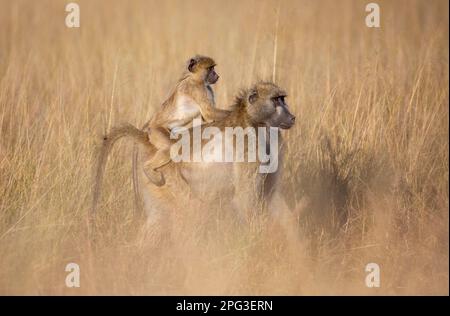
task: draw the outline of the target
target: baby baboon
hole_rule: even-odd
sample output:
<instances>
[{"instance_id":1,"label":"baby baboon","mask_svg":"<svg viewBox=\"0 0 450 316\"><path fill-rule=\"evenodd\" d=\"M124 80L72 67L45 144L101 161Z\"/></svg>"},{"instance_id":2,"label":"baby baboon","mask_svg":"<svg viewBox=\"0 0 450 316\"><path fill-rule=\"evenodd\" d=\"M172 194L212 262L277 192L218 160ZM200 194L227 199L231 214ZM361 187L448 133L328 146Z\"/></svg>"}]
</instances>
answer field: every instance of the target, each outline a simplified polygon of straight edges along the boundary
<instances>
[{"instance_id":1,"label":"baby baboon","mask_svg":"<svg viewBox=\"0 0 450 316\"><path fill-rule=\"evenodd\" d=\"M213 59L209 57L197 55L189 60L186 73L178 82L173 92L151 119L147 126L147 130L150 143L155 146L157 150L153 157L145 163L144 171L148 178L155 184L159 186L163 185L165 182L163 174L156 170L170 162L170 146L169 133L177 133L181 128L190 127L191 122L196 118L200 118L207 122L211 122L225 118L229 112L215 108L214 94L211 85L217 82L219 78L214 69L216 65Z\"/></svg>"}]
</instances>

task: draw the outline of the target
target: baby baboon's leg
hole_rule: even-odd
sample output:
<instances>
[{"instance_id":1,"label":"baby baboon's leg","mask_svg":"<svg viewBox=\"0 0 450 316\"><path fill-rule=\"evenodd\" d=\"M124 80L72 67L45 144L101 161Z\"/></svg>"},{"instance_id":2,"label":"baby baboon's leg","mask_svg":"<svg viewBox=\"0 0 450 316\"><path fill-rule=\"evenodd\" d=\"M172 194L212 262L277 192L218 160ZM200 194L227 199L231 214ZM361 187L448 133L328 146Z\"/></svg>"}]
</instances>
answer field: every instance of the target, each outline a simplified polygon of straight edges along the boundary
<instances>
[{"instance_id":1,"label":"baby baboon's leg","mask_svg":"<svg viewBox=\"0 0 450 316\"><path fill-rule=\"evenodd\" d=\"M165 182L163 174L159 171L157 169L171 162L170 151L160 149L155 153L153 157L146 162L144 166L144 171L146 175L150 181L159 186L163 186Z\"/></svg>"},{"instance_id":2,"label":"baby baboon's leg","mask_svg":"<svg viewBox=\"0 0 450 316\"><path fill-rule=\"evenodd\" d=\"M152 129L148 128L148 135L150 143L154 145L157 149L157 151L152 158L145 162L144 167L144 172L150 181L154 183L155 185L160 186L164 185L165 181L163 174L159 171L155 170L171 162L170 153L170 149L171 143L166 132L161 129Z\"/></svg>"},{"instance_id":3,"label":"baby baboon's leg","mask_svg":"<svg viewBox=\"0 0 450 316\"><path fill-rule=\"evenodd\" d=\"M163 149L168 150L172 144L169 137L169 132L164 129L160 128L148 128L147 130L149 142L154 145L157 149Z\"/></svg>"}]
</instances>

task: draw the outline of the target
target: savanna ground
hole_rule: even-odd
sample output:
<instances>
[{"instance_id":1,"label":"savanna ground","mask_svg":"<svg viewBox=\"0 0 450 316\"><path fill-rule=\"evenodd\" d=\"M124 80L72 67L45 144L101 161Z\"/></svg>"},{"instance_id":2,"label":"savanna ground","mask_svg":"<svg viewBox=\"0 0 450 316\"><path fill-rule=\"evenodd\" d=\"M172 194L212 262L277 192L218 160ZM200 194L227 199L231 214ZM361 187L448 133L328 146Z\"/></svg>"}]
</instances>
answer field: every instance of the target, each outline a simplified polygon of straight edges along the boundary
<instances>
[{"instance_id":1,"label":"savanna ground","mask_svg":"<svg viewBox=\"0 0 450 316\"><path fill-rule=\"evenodd\" d=\"M448 216L449 82L448 1L377 1L381 9L381 29L365 27L365 1L77 1L81 9L81 29L71 29L64 26L66 1L1 1L0 13L0 294L363 294L448 294L449 253ZM298 120L292 129L284 132L286 153L282 186L294 215L295 239L290 238L266 222L254 231L233 224L231 211L212 206L208 209L187 208L174 210L171 235L161 244L150 242L134 218L130 142L120 142L109 161L99 215L99 247L94 253L87 250L86 215L90 206L92 158L102 135L117 123L128 122L140 126L151 117L179 76L186 59L197 52L215 57L221 78L215 88L218 107L227 107L238 90L260 79L273 79L289 93L288 101ZM65 265L71 261L81 265L81 288L71 290L65 286ZM381 288L365 287L365 265L372 261L381 267Z\"/></svg>"}]
</instances>

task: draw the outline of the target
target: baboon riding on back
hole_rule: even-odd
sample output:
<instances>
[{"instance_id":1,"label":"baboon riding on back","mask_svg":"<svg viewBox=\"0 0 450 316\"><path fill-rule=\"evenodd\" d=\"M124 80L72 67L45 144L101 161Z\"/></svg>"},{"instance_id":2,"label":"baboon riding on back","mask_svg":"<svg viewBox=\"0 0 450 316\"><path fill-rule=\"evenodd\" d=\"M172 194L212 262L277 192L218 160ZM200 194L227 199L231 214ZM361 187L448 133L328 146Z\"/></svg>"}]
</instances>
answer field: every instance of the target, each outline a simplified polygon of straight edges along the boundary
<instances>
[{"instance_id":1,"label":"baboon riding on back","mask_svg":"<svg viewBox=\"0 0 450 316\"><path fill-rule=\"evenodd\" d=\"M276 200L278 204L284 200L277 184L277 180L280 174L279 170L266 174L258 172L258 166L253 163L234 162L217 164L206 162L195 163L183 162L175 163L170 160L158 169L165 177L164 185L157 185L149 180L145 172L145 167L160 150L148 137L147 130L141 130L129 124L115 128L106 136L97 161L94 190L93 212L94 214L99 200L101 184L108 153L116 140L126 136L138 143L139 149L133 164L133 178L135 193L143 203L149 221L156 221L159 217L172 210L185 207L190 204L193 199L200 198L204 203L208 203L207 196L211 196L210 202L214 204L214 199L219 195L228 194L231 206L240 209L239 214L247 218L261 205L268 205ZM214 127L221 131L228 127L257 128L262 127L288 129L294 125L295 117L290 113L285 100L286 92L272 82L259 82L249 89L242 91L235 101L230 112L224 111L217 117L209 123L205 122L202 126L209 127ZM164 147L166 151L175 142L167 135L161 134L168 147ZM193 128L187 130L192 134Z\"/></svg>"}]
</instances>

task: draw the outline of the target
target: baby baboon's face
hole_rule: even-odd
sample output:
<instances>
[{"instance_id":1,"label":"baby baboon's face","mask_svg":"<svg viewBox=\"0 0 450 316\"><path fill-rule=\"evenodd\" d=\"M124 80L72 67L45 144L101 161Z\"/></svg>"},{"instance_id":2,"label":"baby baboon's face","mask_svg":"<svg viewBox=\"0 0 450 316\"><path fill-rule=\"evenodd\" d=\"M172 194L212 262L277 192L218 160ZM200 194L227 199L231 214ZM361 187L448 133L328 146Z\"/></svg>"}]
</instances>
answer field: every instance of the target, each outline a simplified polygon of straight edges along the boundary
<instances>
[{"instance_id":1,"label":"baby baboon's face","mask_svg":"<svg viewBox=\"0 0 450 316\"><path fill-rule=\"evenodd\" d=\"M248 110L251 117L256 124L263 124L267 126L278 127L284 129L289 129L295 124L295 116L289 111L288 106L285 100L287 94L283 90L274 84L270 83L258 83L252 90L248 98L249 105Z\"/></svg>"},{"instance_id":2,"label":"baby baboon's face","mask_svg":"<svg viewBox=\"0 0 450 316\"><path fill-rule=\"evenodd\" d=\"M192 74L196 78L208 84L214 84L218 81L219 77L215 70L216 65L213 59L209 57L196 55L198 56L191 58L188 65L188 69Z\"/></svg>"},{"instance_id":3,"label":"baby baboon's face","mask_svg":"<svg viewBox=\"0 0 450 316\"><path fill-rule=\"evenodd\" d=\"M219 77L219 76L216 72L214 68L216 66L212 66L207 69L206 80L206 82L209 84L214 84L218 81Z\"/></svg>"}]
</instances>

